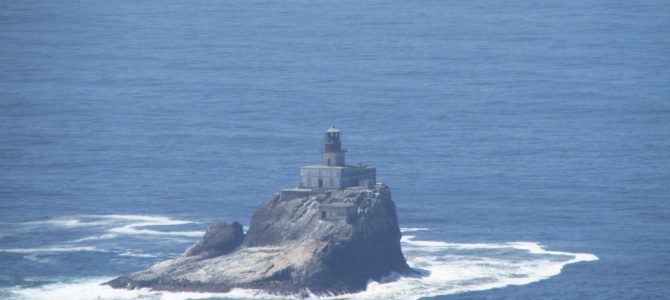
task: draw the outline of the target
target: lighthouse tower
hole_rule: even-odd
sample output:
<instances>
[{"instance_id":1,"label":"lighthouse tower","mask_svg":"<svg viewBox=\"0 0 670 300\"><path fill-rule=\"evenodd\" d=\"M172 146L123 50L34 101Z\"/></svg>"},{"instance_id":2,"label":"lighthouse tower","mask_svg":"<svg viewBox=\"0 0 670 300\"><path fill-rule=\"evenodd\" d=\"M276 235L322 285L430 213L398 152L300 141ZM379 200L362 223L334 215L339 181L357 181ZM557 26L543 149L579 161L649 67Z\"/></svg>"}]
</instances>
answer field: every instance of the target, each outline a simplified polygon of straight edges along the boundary
<instances>
[{"instance_id":1,"label":"lighthouse tower","mask_svg":"<svg viewBox=\"0 0 670 300\"><path fill-rule=\"evenodd\" d=\"M322 160L321 164L327 166L338 166L342 167L345 166L345 153L346 151L342 149L340 135L340 131L332 125L326 132L324 138L324 147L321 152Z\"/></svg>"}]
</instances>

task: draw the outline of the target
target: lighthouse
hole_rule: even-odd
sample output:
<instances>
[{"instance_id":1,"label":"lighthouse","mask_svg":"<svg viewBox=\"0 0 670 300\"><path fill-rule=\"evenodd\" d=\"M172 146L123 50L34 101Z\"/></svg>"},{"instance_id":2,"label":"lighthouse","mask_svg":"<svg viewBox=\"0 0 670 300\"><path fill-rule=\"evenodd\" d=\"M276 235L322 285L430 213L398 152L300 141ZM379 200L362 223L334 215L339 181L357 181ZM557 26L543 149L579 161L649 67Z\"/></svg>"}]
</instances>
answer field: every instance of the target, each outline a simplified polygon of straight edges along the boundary
<instances>
[{"instance_id":1,"label":"lighthouse","mask_svg":"<svg viewBox=\"0 0 670 300\"><path fill-rule=\"evenodd\" d=\"M345 152L342 148L340 136L340 132L334 125L330 125L332 126L326 130L324 138L324 146L321 152L322 160L321 164L327 166L338 166L342 167L345 166Z\"/></svg>"},{"instance_id":2,"label":"lighthouse","mask_svg":"<svg viewBox=\"0 0 670 300\"><path fill-rule=\"evenodd\" d=\"M344 189L349 187L360 186L372 187L376 182L376 168L366 166L361 164L354 166L346 165L345 157L346 151L342 146L341 132L333 124L326 131L324 135L324 144L321 150L321 163L317 165L311 165L300 167L300 179L299 188L308 189Z\"/></svg>"}]
</instances>

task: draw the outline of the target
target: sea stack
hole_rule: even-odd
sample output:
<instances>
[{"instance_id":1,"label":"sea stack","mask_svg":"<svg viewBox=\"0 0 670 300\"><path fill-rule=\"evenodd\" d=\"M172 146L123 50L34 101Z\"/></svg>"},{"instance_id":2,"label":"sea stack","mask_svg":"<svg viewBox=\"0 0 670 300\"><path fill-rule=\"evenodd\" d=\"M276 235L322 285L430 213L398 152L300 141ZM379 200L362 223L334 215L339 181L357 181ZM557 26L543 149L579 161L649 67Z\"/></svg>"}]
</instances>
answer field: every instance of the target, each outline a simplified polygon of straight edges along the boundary
<instances>
[{"instance_id":1,"label":"sea stack","mask_svg":"<svg viewBox=\"0 0 670 300\"><path fill-rule=\"evenodd\" d=\"M300 168L300 182L297 187L281 190L259 206L253 214L248 232L244 234L239 223L212 225L201 240L179 257L156 264L147 269L119 277L106 283L114 288L148 288L158 290L216 292L226 292L233 288L259 289L275 294L340 294L364 290L369 280L378 280L391 273L408 274L410 270L400 248L400 234L395 204L392 200L389 187L376 181L376 168L361 165L351 166L345 164L345 151L342 147L340 131L332 125L325 134L320 164Z\"/></svg>"}]
</instances>

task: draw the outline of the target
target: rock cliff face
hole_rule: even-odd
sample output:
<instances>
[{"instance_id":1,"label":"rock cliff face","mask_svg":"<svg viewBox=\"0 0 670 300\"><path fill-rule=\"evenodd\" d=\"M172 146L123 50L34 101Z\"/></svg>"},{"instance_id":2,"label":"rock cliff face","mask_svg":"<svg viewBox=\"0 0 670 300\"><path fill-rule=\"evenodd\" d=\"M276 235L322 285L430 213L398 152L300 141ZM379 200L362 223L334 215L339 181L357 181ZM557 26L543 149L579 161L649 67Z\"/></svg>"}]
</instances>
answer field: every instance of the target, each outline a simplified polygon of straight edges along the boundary
<instances>
[{"instance_id":1,"label":"rock cliff face","mask_svg":"<svg viewBox=\"0 0 670 300\"><path fill-rule=\"evenodd\" d=\"M116 288L140 288L145 287L161 290L224 292L236 287L259 289L278 294L330 293L337 294L364 290L369 279L377 280L391 272L406 273L410 271L400 248L400 233L394 204L387 186L380 184L372 188L357 187L341 190L318 192L292 199L282 199L277 195L263 203L254 213L248 232L243 235L240 223L213 225L207 232L202 240L188 250L183 256L156 264L148 269L123 276L106 283ZM347 217L326 217L323 207L348 208L350 213Z\"/></svg>"}]
</instances>

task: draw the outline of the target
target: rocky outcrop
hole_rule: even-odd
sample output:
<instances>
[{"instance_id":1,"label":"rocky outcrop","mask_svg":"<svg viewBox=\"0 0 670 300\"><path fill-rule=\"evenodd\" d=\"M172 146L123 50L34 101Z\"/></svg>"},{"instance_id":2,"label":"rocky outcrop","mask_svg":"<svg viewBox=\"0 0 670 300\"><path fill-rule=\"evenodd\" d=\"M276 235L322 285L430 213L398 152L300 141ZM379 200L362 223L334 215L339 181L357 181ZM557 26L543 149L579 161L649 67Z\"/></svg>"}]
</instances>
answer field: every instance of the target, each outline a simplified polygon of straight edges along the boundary
<instances>
[{"instance_id":1,"label":"rocky outcrop","mask_svg":"<svg viewBox=\"0 0 670 300\"><path fill-rule=\"evenodd\" d=\"M395 206L387 186L380 184L372 188L355 187L344 190L314 191L303 197L282 200L278 194L261 204L254 213L247 235L241 238L239 223L216 225L210 228L204 238L180 257L159 263L145 270L123 276L106 283L117 288L135 288L146 287L159 290L224 292L236 287L260 289L277 294L331 293L336 294L364 290L369 280L378 280L391 272L406 273L410 271L400 248L400 235ZM326 206L348 212L346 216L325 216Z\"/></svg>"},{"instance_id":2,"label":"rocky outcrop","mask_svg":"<svg viewBox=\"0 0 670 300\"><path fill-rule=\"evenodd\" d=\"M230 253L242 244L244 238L243 227L240 223L236 222L231 224L219 223L214 225L209 228L202 239L197 243L186 251L185 256L200 256L203 258L213 257Z\"/></svg>"}]
</instances>

